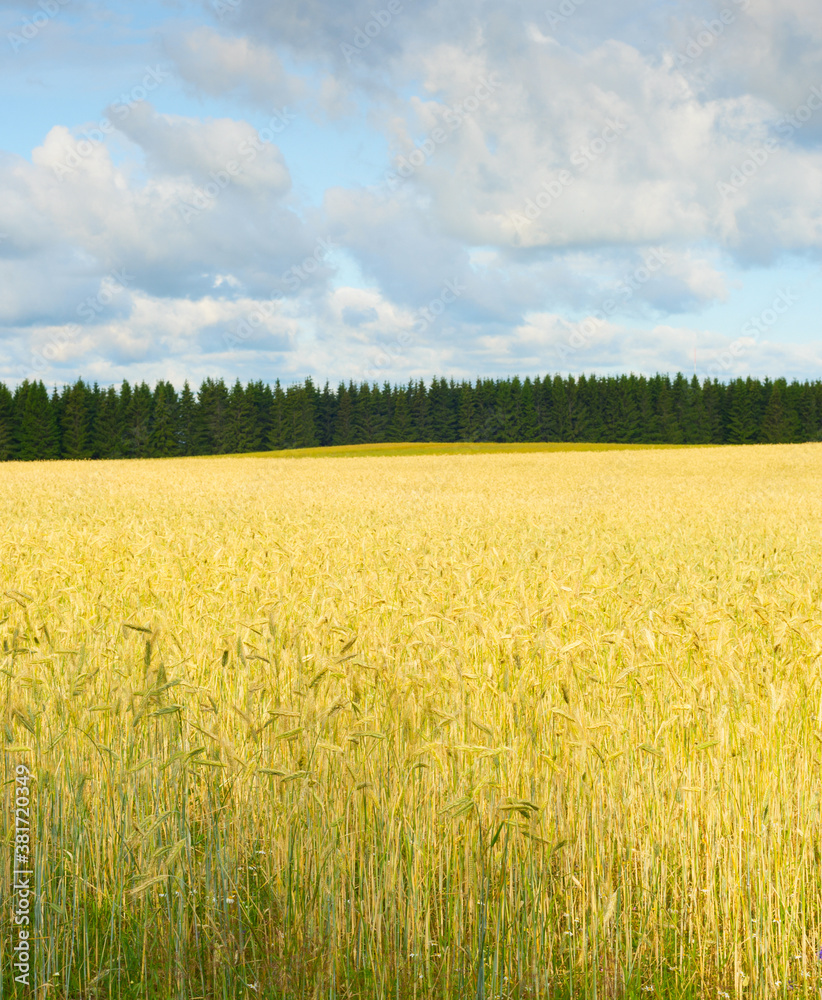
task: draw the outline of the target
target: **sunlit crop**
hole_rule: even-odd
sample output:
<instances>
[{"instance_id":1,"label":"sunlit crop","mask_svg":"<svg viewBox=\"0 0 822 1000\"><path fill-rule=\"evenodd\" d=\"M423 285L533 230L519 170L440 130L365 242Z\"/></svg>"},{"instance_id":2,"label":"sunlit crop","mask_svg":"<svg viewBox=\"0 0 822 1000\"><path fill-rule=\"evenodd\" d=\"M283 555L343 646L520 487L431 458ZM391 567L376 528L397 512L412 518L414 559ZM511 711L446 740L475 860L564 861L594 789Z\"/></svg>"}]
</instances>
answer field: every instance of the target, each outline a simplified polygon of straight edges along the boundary
<instances>
[{"instance_id":1,"label":"sunlit crop","mask_svg":"<svg viewBox=\"0 0 822 1000\"><path fill-rule=\"evenodd\" d=\"M710 449L293 459L235 458L4 465L0 489L0 702L3 732L2 996L31 995L14 984L10 908L15 766L32 770L32 857L36 878L34 981L46 997L476 998L818 995L822 933L822 683L822 445Z\"/></svg>"}]
</instances>

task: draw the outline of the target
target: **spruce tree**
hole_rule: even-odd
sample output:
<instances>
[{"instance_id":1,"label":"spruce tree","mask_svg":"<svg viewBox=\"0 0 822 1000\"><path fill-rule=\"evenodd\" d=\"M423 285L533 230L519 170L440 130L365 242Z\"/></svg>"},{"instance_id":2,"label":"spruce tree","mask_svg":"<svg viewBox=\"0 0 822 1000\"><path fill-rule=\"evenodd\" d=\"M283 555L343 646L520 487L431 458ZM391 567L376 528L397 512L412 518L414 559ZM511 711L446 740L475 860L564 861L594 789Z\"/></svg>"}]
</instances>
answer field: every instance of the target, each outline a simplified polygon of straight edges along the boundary
<instances>
[{"instance_id":1,"label":"spruce tree","mask_svg":"<svg viewBox=\"0 0 822 1000\"><path fill-rule=\"evenodd\" d=\"M228 393L226 402L223 438L223 446L225 453L240 453L252 450L253 432L252 424L254 413L241 381L237 378Z\"/></svg>"},{"instance_id":2,"label":"spruce tree","mask_svg":"<svg viewBox=\"0 0 822 1000\"><path fill-rule=\"evenodd\" d=\"M778 379L773 383L763 419L763 423L760 434L760 440L765 443L784 443L792 440L791 429L787 411L785 395L786 384L784 379Z\"/></svg>"},{"instance_id":3,"label":"spruce tree","mask_svg":"<svg viewBox=\"0 0 822 1000\"><path fill-rule=\"evenodd\" d=\"M448 442L456 440L457 433L456 422L456 414L452 411L450 403L450 393L448 384L444 378L440 379L435 377L432 381L428 395L428 422L430 441Z\"/></svg>"},{"instance_id":4,"label":"spruce tree","mask_svg":"<svg viewBox=\"0 0 822 1000\"><path fill-rule=\"evenodd\" d=\"M14 397L5 384L0 381L0 461L8 461L16 458L14 416Z\"/></svg>"},{"instance_id":5,"label":"spruce tree","mask_svg":"<svg viewBox=\"0 0 822 1000\"><path fill-rule=\"evenodd\" d=\"M178 404L176 391L171 383L159 381L155 387L153 398L153 417L151 430L149 452L154 457L171 457L179 454Z\"/></svg>"},{"instance_id":6,"label":"spruce tree","mask_svg":"<svg viewBox=\"0 0 822 1000\"><path fill-rule=\"evenodd\" d=\"M122 430L122 423L120 409L120 400L114 387L110 386L102 393L98 404L96 417L92 434L92 456L101 459L115 459L123 457Z\"/></svg>"},{"instance_id":7,"label":"spruce tree","mask_svg":"<svg viewBox=\"0 0 822 1000\"><path fill-rule=\"evenodd\" d=\"M178 405L178 454L185 456L198 455L198 442L202 436L198 431L198 423L199 413L196 399L187 379L180 394Z\"/></svg>"},{"instance_id":8,"label":"spruce tree","mask_svg":"<svg viewBox=\"0 0 822 1000\"><path fill-rule=\"evenodd\" d=\"M799 426L799 433L798 440L805 442L818 441L818 425L819 419L816 404L816 398L811 386L806 383L797 390L796 409Z\"/></svg>"},{"instance_id":9,"label":"spruce tree","mask_svg":"<svg viewBox=\"0 0 822 1000\"><path fill-rule=\"evenodd\" d=\"M268 444L270 450L281 450L285 448L286 430L286 405L285 394L278 379L275 383L272 400Z\"/></svg>"},{"instance_id":10,"label":"spruce tree","mask_svg":"<svg viewBox=\"0 0 822 1000\"><path fill-rule=\"evenodd\" d=\"M493 408L486 416L485 423L482 429L482 439L493 442L512 442L516 440L516 433L517 423L512 385L509 379L498 379L495 386L496 389Z\"/></svg>"},{"instance_id":11,"label":"spruce tree","mask_svg":"<svg viewBox=\"0 0 822 1000\"><path fill-rule=\"evenodd\" d=\"M747 444L756 441L758 437L758 430L754 416L749 383L740 378L729 385L727 389L729 404L728 410L729 416L726 438L727 442L733 444Z\"/></svg>"},{"instance_id":12,"label":"spruce tree","mask_svg":"<svg viewBox=\"0 0 822 1000\"><path fill-rule=\"evenodd\" d=\"M259 451L265 449L269 434L273 396L271 387L259 379L256 383L249 383L245 391L253 413L252 432L250 442L250 451Z\"/></svg>"},{"instance_id":13,"label":"spruce tree","mask_svg":"<svg viewBox=\"0 0 822 1000\"><path fill-rule=\"evenodd\" d=\"M523 382L520 398L520 415L519 440L525 442L534 442L539 440L539 430L534 388L530 377L526 377Z\"/></svg>"},{"instance_id":14,"label":"spruce tree","mask_svg":"<svg viewBox=\"0 0 822 1000\"><path fill-rule=\"evenodd\" d=\"M392 420L389 430L389 440L396 442L407 442L413 440L412 424L409 403L408 392L405 387L400 386L395 393L393 408Z\"/></svg>"},{"instance_id":15,"label":"spruce tree","mask_svg":"<svg viewBox=\"0 0 822 1000\"><path fill-rule=\"evenodd\" d=\"M409 409L412 440L419 442L432 441L429 416L429 402L427 389L424 382L421 378L418 382L410 381L409 386Z\"/></svg>"},{"instance_id":16,"label":"spruce tree","mask_svg":"<svg viewBox=\"0 0 822 1000\"><path fill-rule=\"evenodd\" d=\"M336 395L330 388L327 380L317 402L316 425L318 442L320 446L326 447L332 445L338 403Z\"/></svg>"},{"instance_id":17,"label":"spruce tree","mask_svg":"<svg viewBox=\"0 0 822 1000\"><path fill-rule=\"evenodd\" d=\"M201 415L200 426L202 438L202 454L225 454L231 449L230 430L228 425L229 393L223 378L215 380L207 378L202 384L198 393L198 397Z\"/></svg>"},{"instance_id":18,"label":"spruce tree","mask_svg":"<svg viewBox=\"0 0 822 1000\"><path fill-rule=\"evenodd\" d=\"M674 444L681 444L683 440L682 428L677 418L675 402L669 377L658 375L656 379L657 386L656 405L656 413L658 421L660 440L665 443Z\"/></svg>"},{"instance_id":19,"label":"spruce tree","mask_svg":"<svg viewBox=\"0 0 822 1000\"><path fill-rule=\"evenodd\" d=\"M558 373L550 382L550 401L548 408L546 434L546 440L552 442L571 441L570 410L566 383ZM544 383L544 391L548 385L547 378Z\"/></svg>"},{"instance_id":20,"label":"spruce tree","mask_svg":"<svg viewBox=\"0 0 822 1000\"><path fill-rule=\"evenodd\" d=\"M295 449L313 447L316 443L316 435L314 419L314 402L313 393L303 385L296 384L288 387L285 394L284 407L284 420L285 432L284 447L288 449Z\"/></svg>"},{"instance_id":21,"label":"spruce tree","mask_svg":"<svg viewBox=\"0 0 822 1000\"><path fill-rule=\"evenodd\" d=\"M682 426L684 442L690 444L704 443L702 433L702 416L703 410L702 389L695 373L683 392L682 415Z\"/></svg>"},{"instance_id":22,"label":"spruce tree","mask_svg":"<svg viewBox=\"0 0 822 1000\"><path fill-rule=\"evenodd\" d=\"M61 451L61 457L69 459L85 459L90 457L89 397L90 393L82 378L73 384L64 386L60 399Z\"/></svg>"},{"instance_id":23,"label":"spruce tree","mask_svg":"<svg viewBox=\"0 0 822 1000\"><path fill-rule=\"evenodd\" d=\"M351 426L351 443L356 444L371 443L375 440L373 422L373 413L374 401L371 387L368 382L363 382L357 390L352 383Z\"/></svg>"},{"instance_id":24,"label":"spruce tree","mask_svg":"<svg viewBox=\"0 0 822 1000\"><path fill-rule=\"evenodd\" d=\"M56 399L50 398L42 380L30 383L26 380L22 385L16 409L19 413L17 457L23 460L32 460L53 459L59 457L59 444L56 414Z\"/></svg>"},{"instance_id":25,"label":"spruce tree","mask_svg":"<svg viewBox=\"0 0 822 1000\"><path fill-rule=\"evenodd\" d=\"M566 388L566 395L569 419L569 435L565 440L577 442L590 441L590 419L586 401L587 391L587 381L584 376L580 376L578 380L574 380L573 376L569 376Z\"/></svg>"},{"instance_id":26,"label":"spruce tree","mask_svg":"<svg viewBox=\"0 0 822 1000\"><path fill-rule=\"evenodd\" d=\"M479 430L478 409L475 392L471 383L466 381L461 385L458 418L458 440L465 442L473 442L478 440Z\"/></svg>"},{"instance_id":27,"label":"spruce tree","mask_svg":"<svg viewBox=\"0 0 822 1000\"><path fill-rule=\"evenodd\" d=\"M375 432L377 441L385 443L390 440L389 435L389 429L392 425L395 396L390 383L386 381L383 384L378 405L375 416Z\"/></svg>"},{"instance_id":28,"label":"spruce tree","mask_svg":"<svg viewBox=\"0 0 822 1000\"><path fill-rule=\"evenodd\" d=\"M153 398L152 391L144 381L134 388L124 420L124 440L127 457L148 458L151 453L151 441Z\"/></svg>"},{"instance_id":29,"label":"spruce tree","mask_svg":"<svg viewBox=\"0 0 822 1000\"><path fill-rule=\"evenodd\" d=\"M332 444L337 446L351 444L353 440L353 413L352 390L356 391L352 382L349 388L340 382L337 395L338 403L332 439Z\"/></svg>"},{"instance_id":30,"label":"spruce tree","mask_svg":"<svg viewBox=\"0 0 822 1000\"><path fill-rule=\"evenodd\" d=\"M595 375L588 376L580 375L578 379L574 405L575 421L574 440L588 442L602 442L605 432L605 427L602 412L598 381Z\"/></svg>"}]
</instances>

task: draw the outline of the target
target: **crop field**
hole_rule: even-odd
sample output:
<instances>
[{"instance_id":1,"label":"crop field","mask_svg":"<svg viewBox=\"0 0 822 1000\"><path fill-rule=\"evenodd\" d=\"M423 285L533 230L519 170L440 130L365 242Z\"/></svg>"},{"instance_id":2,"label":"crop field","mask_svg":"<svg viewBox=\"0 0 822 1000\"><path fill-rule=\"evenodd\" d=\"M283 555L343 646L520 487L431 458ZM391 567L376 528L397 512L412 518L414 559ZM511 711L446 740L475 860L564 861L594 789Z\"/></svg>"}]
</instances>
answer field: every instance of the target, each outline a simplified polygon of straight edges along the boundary
<instances>
[{"instance_id":1,"label":"crop field","mask_svg":"<svg viewBox=\"0 0 822 1000\"><path fill-rule=\"evenodd\" d=\"M819 996L822 979L822 444L742 447L305 458L256 457L4 464L0 481L0 676L3 860L0 870L0 997L314 1000Z\"/></svg>"}]
</instances>

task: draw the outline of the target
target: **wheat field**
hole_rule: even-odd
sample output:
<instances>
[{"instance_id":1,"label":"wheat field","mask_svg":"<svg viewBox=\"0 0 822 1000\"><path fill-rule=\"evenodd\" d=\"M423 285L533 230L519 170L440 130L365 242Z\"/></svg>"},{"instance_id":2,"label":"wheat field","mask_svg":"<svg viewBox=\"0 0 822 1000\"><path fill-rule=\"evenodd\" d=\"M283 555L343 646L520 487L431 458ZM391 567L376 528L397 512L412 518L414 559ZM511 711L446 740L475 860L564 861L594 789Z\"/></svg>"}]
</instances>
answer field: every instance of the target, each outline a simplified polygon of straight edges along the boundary
<instances>
[{"instance_id":1,"label":"wheat field","mask_svg":"<svg viewBox=\"0 0 822 1000\"><path fill-rule=\"evenodd\" d=\"M458 998L819 996L822 937L820 766L822 755L822 444L730 448L308 459L234 458L3 465L0 483L0 637L4 779L0 997L315 998ZM16 768L31 770L32 987L15 984L12 865Z\"/></svg>"}]
</instances>

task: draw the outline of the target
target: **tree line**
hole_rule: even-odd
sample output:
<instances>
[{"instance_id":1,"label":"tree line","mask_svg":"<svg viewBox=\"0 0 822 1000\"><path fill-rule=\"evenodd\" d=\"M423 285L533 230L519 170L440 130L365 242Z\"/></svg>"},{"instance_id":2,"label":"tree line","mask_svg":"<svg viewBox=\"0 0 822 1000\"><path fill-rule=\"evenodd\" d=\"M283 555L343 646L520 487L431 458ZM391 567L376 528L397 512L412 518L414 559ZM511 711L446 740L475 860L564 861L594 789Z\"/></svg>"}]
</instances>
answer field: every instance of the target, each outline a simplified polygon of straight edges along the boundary
<instances>
[{"instance_id":1,"label":"tree line","mask_svg":"<svg viewBox=\"0 0 822 1000\"><path fill-rule=\"evenodd\" d=\"M741 443L822 441L822 383L748 378L729 381L688 379L680 373L675 376L556 376L497 379L411 381L406 385L340 383L336 388L315 386L311 379L285 387L260 381L227 385L223 379L206 379L195 393L187 381L180 392L168 381L102 388L80 380L50 393L42 381L25 381L12 390L0 382L0 460L143 458L217 454L381 442L489 442Z\"/></svg>"}]
</instances>

